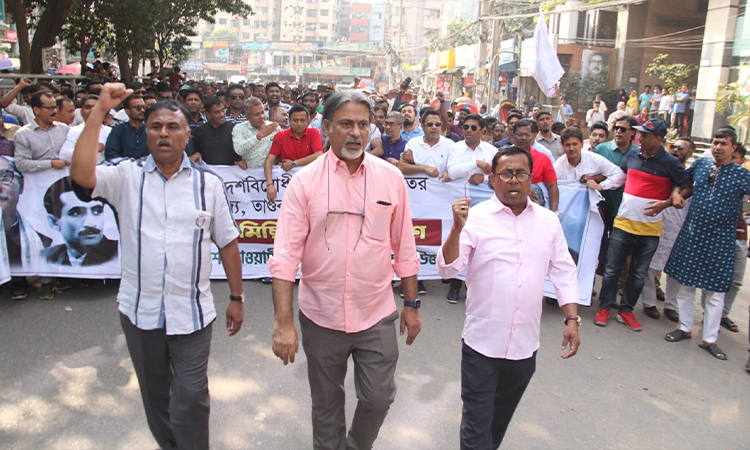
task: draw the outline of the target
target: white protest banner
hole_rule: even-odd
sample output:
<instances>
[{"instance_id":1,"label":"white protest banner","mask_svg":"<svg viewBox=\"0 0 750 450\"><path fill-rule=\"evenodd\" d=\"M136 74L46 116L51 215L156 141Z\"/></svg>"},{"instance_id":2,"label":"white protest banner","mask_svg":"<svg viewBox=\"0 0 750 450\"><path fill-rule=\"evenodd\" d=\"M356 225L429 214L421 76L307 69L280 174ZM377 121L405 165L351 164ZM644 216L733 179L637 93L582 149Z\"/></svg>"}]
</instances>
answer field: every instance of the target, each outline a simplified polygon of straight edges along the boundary
<instances>
[{"instance_id":1,"label":"white protest banner","mask_svg":"<svg viewBox=\"0 0 750 450\"><path fill-rule=\"evenodd\" d=\"M7 259L3 259L0 247L0 281L7 280L9 273L15 276L37 275L82 278L120 278L118 241L119 235L114 212L109 205L96 201L86 203L79 200L71 190L67 170L49 170L21 175L7 158L0 158L0 170L12 170L3 184L6 199L0 203L3 207L3 223L8 219L13 226L0 230L5 236ZM239 245L244 279L254 279L269 276L267 262L272 254L278 216L286 188L297 169L287 173L279 167L274 167L271 180L278 192L276 202L267 201L266 182L262 169L243 170L237 166L211 166L211 170L223 179L231 212L240 230ZM494 192L485 184L476 186L461 182L442 183L435 178L417 175L404 177L412 208L414 234L421 263L419 280L439 279L436 268L436 255L452 224L451 204L458 199L471 197L474 205L491 197ZM577 182L559 182L561 220L570 251L578 265L578 277L582 304L589 304L603 225L596 208L597 195ZM223 280L225 276L217 248L212 247L213 268L211 278ZM553 287L547 282L544 294L555 297Z\"/></svg>"}]
</instances>

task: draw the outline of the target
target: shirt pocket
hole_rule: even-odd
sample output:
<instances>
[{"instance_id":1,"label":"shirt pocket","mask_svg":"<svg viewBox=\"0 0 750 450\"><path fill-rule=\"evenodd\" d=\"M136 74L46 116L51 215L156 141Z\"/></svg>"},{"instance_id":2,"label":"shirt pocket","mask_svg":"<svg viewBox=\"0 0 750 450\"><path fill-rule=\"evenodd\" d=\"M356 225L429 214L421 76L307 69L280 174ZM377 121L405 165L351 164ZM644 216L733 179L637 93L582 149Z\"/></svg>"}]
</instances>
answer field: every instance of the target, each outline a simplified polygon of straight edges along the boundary
<instances>
[{"instance_id":1,"label":"shirt pocket","mask_svg":"<svg viewBox=\"0 0 750 450\"><path fill-rule=\"evenodd\" d=\"M212 224L213 216L210 212L204 211L194 211L196 210L190 212L189 216L189 220L191 220L194 225L195 229L202 230L209 232Z\"/></svg>"},{"instance_id":2,"label":"shirt pocket","mask_svg":"<svg viewBox=\"0 0 750 450\"><path fill-rule=\"evenodd\" d=\"M395 209L395 205L389 204L375 203L370 207L366 213L365 224L366 222L366 235L375 240L381 241L387 239L390 235L390 226L393 213Z\"/></svg>"}]
</instances>

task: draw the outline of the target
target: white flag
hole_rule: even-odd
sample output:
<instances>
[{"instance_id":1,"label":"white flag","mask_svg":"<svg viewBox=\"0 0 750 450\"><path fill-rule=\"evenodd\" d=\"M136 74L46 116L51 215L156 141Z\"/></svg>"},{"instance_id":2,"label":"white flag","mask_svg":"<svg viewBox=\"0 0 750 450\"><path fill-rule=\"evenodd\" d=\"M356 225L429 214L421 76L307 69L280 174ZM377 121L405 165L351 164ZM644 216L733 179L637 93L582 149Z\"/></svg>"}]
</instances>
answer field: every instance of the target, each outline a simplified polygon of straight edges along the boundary
<instances>
[{"instance_id":1,"label":"white flag","mask_svg":"<svg viewBox=\"0 0 750 450\"><path fill-rule=\"evenodd\" d=\"M545 20L543 11L540 6L540 14L535 32L536 63L533 76L542 91L549 97L555 97L555 86L564 74L564 71L552 46L547 35L547 26Z\"/></svg>"}]
</instances>

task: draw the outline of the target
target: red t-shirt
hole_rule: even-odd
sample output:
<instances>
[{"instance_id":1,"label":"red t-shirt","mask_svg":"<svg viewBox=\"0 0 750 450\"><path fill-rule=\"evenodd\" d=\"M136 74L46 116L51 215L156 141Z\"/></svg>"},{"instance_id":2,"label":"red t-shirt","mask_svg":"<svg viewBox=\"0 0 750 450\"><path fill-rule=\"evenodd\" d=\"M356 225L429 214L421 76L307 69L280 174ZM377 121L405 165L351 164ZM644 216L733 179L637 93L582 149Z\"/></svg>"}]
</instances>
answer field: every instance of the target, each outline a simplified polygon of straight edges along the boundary
<instances>
[{"instance_id":1,"label":"red t-shirt","mask_svg":"<svg viewBox=\"0 0 750 450\"><path fill-rule=\"evenodd\" d=\"M549 156L532 148L531 150L531 154L533 162L533 166L532 183L536 183L543 182L548 183L553 182L557 182L557 176Z\"/></svg>"},{"instance_id":2,"label":"red t-shirt","mask_svg":"<svg viewBox=\"0 0 750 450\"><path fill-rule=\"evenodd\" d=\"M319 131L314 128L306 128L300 140L295 138L291 127L289 129L278 132L275 136L269 153L273 155L278 156L281 161L286 160L295 160L309 156L316 152L323 152Z\"/></svg>"}]
</instances>

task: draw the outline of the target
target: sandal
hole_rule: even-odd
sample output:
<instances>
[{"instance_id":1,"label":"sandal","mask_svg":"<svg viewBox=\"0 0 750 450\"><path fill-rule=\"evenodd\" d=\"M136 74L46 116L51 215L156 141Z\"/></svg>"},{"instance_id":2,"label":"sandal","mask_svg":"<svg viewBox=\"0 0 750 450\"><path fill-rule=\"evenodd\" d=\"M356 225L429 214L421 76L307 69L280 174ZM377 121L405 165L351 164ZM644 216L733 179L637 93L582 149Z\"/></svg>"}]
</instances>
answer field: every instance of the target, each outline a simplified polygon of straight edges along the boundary
<instances>
[{"instance_id":1,"label":"sandal","mask_svg":"<svg viewBox=\"0 0 750 450\"><path fill-rule=\"evenodd\" d=\"M699 347L709 352L711 355L720 360L727 360L726 354L714 343L706 345L702 344L699 344Z\"/></svg>"},{"instance_id":2,"label":"sandal","mask_svg":"<svg viewBox=\"0 0 750 450\"><path fill-rule=\"evenodd\" d=\"M690 339L692 334L688 334L683 331L684 330L679 329L674 331L673 331L666 334L665 339L669 342L677 342L686 339Z\"/></svg>"},{"instance_id":3,"label":"sandal","mask_svg":"<svg viewBox=\"0 0 750 450\"><path fill-rule=\"evenodd\" d=\"M728 317L725 317L721 319L720 324L722 326L730 331L735 333L740 331L737 325Z\"/></svg>"}]
</instances>

